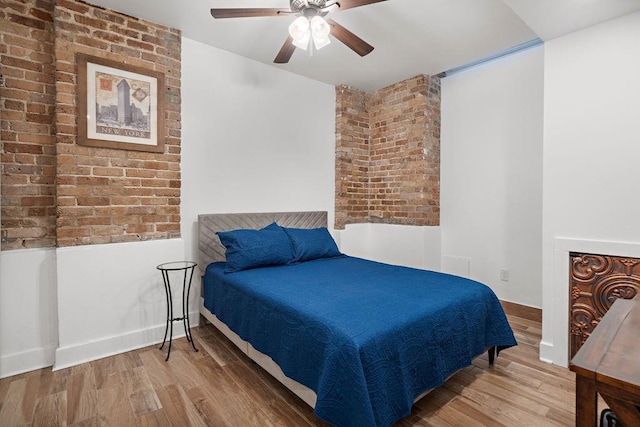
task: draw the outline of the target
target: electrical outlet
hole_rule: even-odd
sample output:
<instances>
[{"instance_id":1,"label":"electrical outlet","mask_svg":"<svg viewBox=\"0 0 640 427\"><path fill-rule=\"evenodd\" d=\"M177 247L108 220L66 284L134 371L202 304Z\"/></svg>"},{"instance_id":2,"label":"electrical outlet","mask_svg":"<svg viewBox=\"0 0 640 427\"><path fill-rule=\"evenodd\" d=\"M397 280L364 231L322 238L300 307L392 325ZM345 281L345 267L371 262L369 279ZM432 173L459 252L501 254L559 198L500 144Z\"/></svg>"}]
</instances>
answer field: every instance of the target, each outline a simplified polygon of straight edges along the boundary
<instances>
[{"instance_id":1,"label":"electrical outlet","mask_svg":"<svg viewBox=\"0 0 640 427\"><path fill-rule=\"evenodd\" d=\"M500 280L503 281L509 281L509 270L505 269L502 269L500 272Z\"/></svg>"}]
</instances>

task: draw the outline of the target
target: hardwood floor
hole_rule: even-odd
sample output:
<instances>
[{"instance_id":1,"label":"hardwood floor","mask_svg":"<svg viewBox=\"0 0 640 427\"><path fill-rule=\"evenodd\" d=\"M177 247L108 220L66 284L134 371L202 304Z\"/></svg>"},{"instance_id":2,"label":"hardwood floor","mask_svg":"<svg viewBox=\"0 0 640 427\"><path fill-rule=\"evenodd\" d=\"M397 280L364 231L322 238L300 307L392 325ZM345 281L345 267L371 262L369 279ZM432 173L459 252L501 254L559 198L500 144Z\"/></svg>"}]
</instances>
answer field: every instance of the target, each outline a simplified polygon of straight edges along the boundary
<instances>
[{"instance_id":1,"label":"hardwood floor","mask_svg":"<svg viewBox=\"0 0 640 427\"><path fill-rule=\"evenodd\" d=\"M149 347L54 372L47 368L0 380L0 426L62 426L66 425L83 426L103 425L118 426L311 426L324 425L308 406L244 355L210 324L192 330L199 352L193 352L185 339L174 340L170 360L165 362L163 353L156 347ZM486 354L476 359L472 365L449 379L443 387L433 391L415 404L411 415L398 422L396 426L574 426L574 374L567 369L543 363L538 360L538 343L541 337L541 323L511 314L507 315L520 345L501 352L494 367L489 367Z\"/></svg>"}]
</instances>

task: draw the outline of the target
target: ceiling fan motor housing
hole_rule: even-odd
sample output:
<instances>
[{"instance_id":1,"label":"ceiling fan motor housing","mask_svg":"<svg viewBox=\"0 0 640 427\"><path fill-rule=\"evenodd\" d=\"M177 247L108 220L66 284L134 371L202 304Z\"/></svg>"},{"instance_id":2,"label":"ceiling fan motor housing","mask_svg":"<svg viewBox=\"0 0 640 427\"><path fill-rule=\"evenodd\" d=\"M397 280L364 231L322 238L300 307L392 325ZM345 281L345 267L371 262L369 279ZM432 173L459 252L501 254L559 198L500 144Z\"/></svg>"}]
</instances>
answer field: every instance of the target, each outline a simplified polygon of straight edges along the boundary
<instances>
[{"instance_id":1,"label":"ceiling fan motor housing","mask_svg":"<svg viewBox=\"0 0 640 427\"><path fill-rule=\"evenodd\" d=\"M302 12L306 9L321 9L325 7L326 0L290 0L290 7L292 12Z\"/></svg>"}]
</instances>

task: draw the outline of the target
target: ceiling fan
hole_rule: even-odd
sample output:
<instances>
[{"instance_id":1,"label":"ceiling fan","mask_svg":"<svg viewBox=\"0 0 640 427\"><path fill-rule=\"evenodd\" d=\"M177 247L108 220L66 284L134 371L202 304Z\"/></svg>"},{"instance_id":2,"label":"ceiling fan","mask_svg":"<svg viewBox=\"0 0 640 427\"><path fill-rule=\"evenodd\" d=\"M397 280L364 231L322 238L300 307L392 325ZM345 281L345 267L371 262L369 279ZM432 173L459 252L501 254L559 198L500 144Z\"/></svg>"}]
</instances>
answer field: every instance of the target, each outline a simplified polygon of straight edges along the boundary
<instances>
[{"instance_id":1,"label":"ceiling fan","mask_svg":"<svg viewBox=\"0 0 640 427\"><path fill-rule=\"evenodd\" d=\"M290 0L290 9L266 8L229 8L225 9L211 8L211 15L216 19L229 18L284 16L299 16L289 27L289 35L273 62L283 64L288 62L297 47L304 49L319 49L330 43L328 36L330 34L362 57L368 54L375 48L333 20L325 17L329 13L381 2L387 0Z\"/></svg>"}]
</instances>

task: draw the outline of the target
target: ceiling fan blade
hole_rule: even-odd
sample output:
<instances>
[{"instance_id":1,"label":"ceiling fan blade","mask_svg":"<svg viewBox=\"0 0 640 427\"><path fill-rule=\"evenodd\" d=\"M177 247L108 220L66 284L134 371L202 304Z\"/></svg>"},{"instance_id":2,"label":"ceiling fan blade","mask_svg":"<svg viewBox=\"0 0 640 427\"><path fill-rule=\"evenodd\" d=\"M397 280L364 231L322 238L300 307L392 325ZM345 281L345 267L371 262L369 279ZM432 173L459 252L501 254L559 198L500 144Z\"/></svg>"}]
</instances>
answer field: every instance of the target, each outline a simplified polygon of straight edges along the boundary
<instances>
[{"instance_id":1,"label":"ceiling fan blade","mask_svg":"<svg viewBox=\"0 0 640 427\"><path fill-rule=\"evenodd\" d=\"M384 1L387 1L385 0L337 0L336 3L338 3L340 7L340 10L344 10L348 9L367 5Z\"/></svg>"},{"instance_id":2,"label":"ceiling fan blade","mask_svg":"<svg viewBox=\"0 0 640 427\"><path fill-rule=\"evenodd\" d=\"M333 12L339 10L340 8L340 4L336 1L330 4L328 3L323 7L318 9L319 12L324 14L325 13Z\"/></svg>"},{"instance_id":3,"label":"ceiling fan blade","mask_svg":"<svg viewBox=\"0 0 640 427\"><path fill-rule=\"evenodd\" d=\"M291 10L287 9L265 8L233 8L221 9L211 8L211 15L215 18L219 19L224 18L258 17L289 15L293 13Z\"/></svg>"},{"instance_id":4,"label":"ceiling fan blade","mask_svg":"<svg viewBox=\"0 0 640 427\"><path fill-rule=\"evenodd\" d=\"M290 59L296 48L296 47L293 43L293 38L289 35L287 39L274 60L274 63L281 64L288 63Z\"/></svg>"},{"instance_id":5,"label":"ceiling fan blade","mask_svg":"<svg viewBox=\"0 0 640 427\"><path fill-rule=\"evenodd\" d=\"M333 20L328 18L324 18L331 27L332 27L331 32L332 35L348 47L361 56L365 56L375 49L373 47L350 31Z\"/></svg>"}]
</instances>

